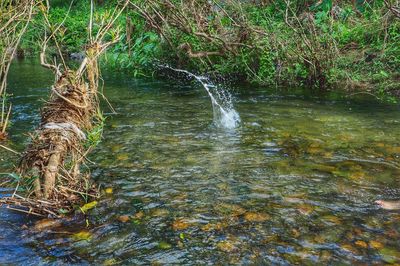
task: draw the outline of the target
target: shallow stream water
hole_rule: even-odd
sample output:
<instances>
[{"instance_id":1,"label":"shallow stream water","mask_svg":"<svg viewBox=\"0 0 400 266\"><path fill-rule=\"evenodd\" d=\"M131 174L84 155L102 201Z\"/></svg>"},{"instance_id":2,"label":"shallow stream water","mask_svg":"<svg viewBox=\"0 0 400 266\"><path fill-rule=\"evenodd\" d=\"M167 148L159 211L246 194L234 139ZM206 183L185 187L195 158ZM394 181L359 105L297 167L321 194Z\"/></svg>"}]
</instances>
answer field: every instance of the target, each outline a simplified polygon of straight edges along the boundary
<instances>
[{"instance_id":1,"label":"shallow stream water","mask_svg":"<svg viewBox=\"0 0 400 266\"><path fill-rule=\"evenodd\" d=\"M400 107L383 104L367 98L348 98L332 93L316 95L292 89L285 93L274 89L238 86L234 89L235 109L240 114L241 124L236 129L224 130L212 125L213 113L208 95L196 83L148 79L137 79L118 73L104 72L105 93L117 113L106 112L107 118L103 141L90 156L92 175L95 181L110 192L88 216L88 227L83 219L71 221L68 225L39 233L31 229L37 220L0 208L0 264L11 263L25 265L56 264L100 265L127 264L257 264L291 265L296 264L367 264L400 263L400 212L381 210L374 205L376 199L400 199ZM7 145L21 152L28 139L26 134L38 124L38 113L53 81L51 74L34 62L23 61L14 63L9 80L13 106L11 138ZM0 172L9 172L18 157L0 149ZM9 194L11 189L3 188L0 192L1 197ZM120 216L129 216L128 221Z\"/></svg>"}]
</instances>

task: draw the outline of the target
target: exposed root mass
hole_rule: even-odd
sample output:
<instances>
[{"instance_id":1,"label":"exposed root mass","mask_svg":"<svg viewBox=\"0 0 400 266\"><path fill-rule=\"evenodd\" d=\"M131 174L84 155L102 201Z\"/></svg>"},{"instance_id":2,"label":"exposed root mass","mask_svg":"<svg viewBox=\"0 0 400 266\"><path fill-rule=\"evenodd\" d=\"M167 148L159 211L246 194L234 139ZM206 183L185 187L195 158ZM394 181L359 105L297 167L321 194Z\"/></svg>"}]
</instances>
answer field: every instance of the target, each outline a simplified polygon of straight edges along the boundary
<instances>
[{"instance_id":1,"label":"exposed root mass","mask_svg":"<svg viewBox=\"0 0 400 266\"><path fill-rule=\"evenodd\" d=\"M52 89L52 94L49 101L44 108L42 112L42 120L39 128L32 137L32 142L27 149L22 158L19 169L21 174L30 176L34 178L34 190L37 197L48 199L54 197L54 191L57 175L69 184L79 183L79 164L84 153L83 143L86 138L84 131L89 131L92 126L92 118L97 106L93 93L88 90L87 84L73 73L69 72L60 77ZM70 163L70 170L63 167L66 163Z\"/></svg>"},{"instance_id":2,"label":"exposed root mass","mask_svg":"<svg viewBox=\"0 0 400 266\"><path fill-rule=\"evenodd\" d=\"M75 209L72 203L79 204L84 199L91 201L100 197L100 195L97 188L92 184L88 186L90 180L84 180L84 181L72 187L69 183L68 186L58 185L56 191L57 191L51 199L45 200L29 196L25 197L15 193L12 196L0 199L0 205L5 204L8 209L39 217L43 217L60 218L67 214L72 213Z\"/></svg>"},{"instance_id":3,"label":"exposed root mass","mask_svg":"<svg viewBox=\"0 0 400 266\"><path fill-rule=\"evenodd\" d=\"M60 77L53 87L49 101L42 110L40 127L31 135L32 140L23 155L18 169L20 176L24 177L20 184L32 192L24 197L14 193L11 197L0 200L0 203L6 204L13 209L39 216L48 216L57 217L62 214L72 212L72 203L97 197L96 189L91 183L88 175L83 175L79 172L86 152L84 145L86 138L85 132L89 132L93 126L93 119L98 107L95 91L89 89L89 85L80 77L69 71Z\"/></svg>"},{"instance_id":4,"label":"exposed root mass","mask_svg":"<svg viewBox=\"0 0 400 266\"><path fill-rule=\"evenodd\" d=\"M81 174L82 166L86 160L86 155L90 152L94 145L87 136L94 129L98 133L98 127L97 123L101 117L97 96L98 90L99 70L97 61L99 56L112 44L120 40L119 28L110 29L130 1L126 1L123 7L117 7L111 17L99 21L99 28L96 36L92 35L93 14L92 12L88 30L89 34L89 42L85 48L86 56L77 70L71 70L63 59L56 33L60 29L61 24L55 27L48 22L48 6L41 9L48 29L51 33L49 37L45 36L40 56L41 64L54 72L56 81L52 88L49 99L41 111L41 121L36 131L31 134L31 142L22 155L17 171L20 176L16 190L11 197L0 199L0 204L6 204L9 208L34 215L58 217L72 211L75 205L79 206L98 197L98 191L91 181L88 173ZM46 62L46 51L47 43L52 40L59 53L62 64ZM24 188L23 196L16 193L21 193L20 188Z\"/></svg>"}]
</instances>

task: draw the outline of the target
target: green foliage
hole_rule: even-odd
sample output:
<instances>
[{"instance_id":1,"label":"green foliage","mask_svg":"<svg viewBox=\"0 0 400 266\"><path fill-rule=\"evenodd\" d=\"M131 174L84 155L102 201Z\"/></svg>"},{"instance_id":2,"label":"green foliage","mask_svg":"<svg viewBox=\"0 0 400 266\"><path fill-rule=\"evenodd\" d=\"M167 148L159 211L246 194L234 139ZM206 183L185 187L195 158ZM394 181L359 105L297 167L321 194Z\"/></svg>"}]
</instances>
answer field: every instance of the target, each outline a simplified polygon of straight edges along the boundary
<instances>
[{"instance_id":1,"label":"green foliage","mask_svg":"<svg viewBox=\"0 0 400 266\"><path fill-rule=\"evenodd\" d=\"M159 45L160 41L158 36L156 33L149 31L151 32L145 32L136 38L134 43L130 51L127 43L121 42L116 45L105 57L106 62L109 67L118 69L127 70L133 70L134 76L146 76L145 71L143 70L150 68L152 63L159 53L160 51L160 47Z\"/></svg>"},{"instance_id":2,"label":"green foliage","mask_svg":"<svg viewBox=\"0 0 400 266\"><path fill-rule=\"evenodd\" d=\"M291 1L290 8L286 6L287 1L279 0L264 4L256 4L243 1L218 2L218 8L224 8L224 12L209 10L202 22L206 28L193 17L201 15L202 1L198 1L198 13L186 17L185 29L166 23L161 23L161 28L154 28L132 7L117 20L117 26L127 30L120 41L105 55L102 61L106 67L130 72L135 76L148 76L155 60L165 62L201 72L216 72L221 75L234 75L249 82L264 84L285 84L304 85L316 87L366 87L374 89L377 94L386 94L398 89L395 85L400 67L400 20L390 15L382 0L376 1L334 1L330 0L314 1L305 0ZM67 53L81 51L85 44L89 10L87 1L76 0L65 22L63 30L59 37L63 51ZM249 35L242 45L227 52L221 41L208 39L195 34L200 30L222 39L243 33L235 30L235 24L232 18L245 22L245 32ZM41 19L39 14L23 39L22 46L28 49L32 47L40 48L37 44L43 35L44 27L38 24ZM63 20L69 6L69 1L51 0L52 8L50 14L51 21L55 26ZM189 45L193 52L208 51L223 51L223 56L213 55L202 57L191 56L182 48L182 44ZM108 16L116 2L111 0L95 7L99 17ZM163 2L159 0L158 12L169 15L172 10L164 8ZM180 10L185 6L183 1L171 1ZM134 2L149 12L144 2L136 0ZM134 28L128 33L128 18Z\"/></svg>"},{"instance_id":3,"label":"green foliage","mask_svg":"<svg viewBox=\"0 0 400 266\"><path fill-rule=\"evenodd\" d=\"M78 10L74 10L65 22L63 28L58 36L58 39L62 46L64 51L71 52L77 52L82 51L84 45L85 45L87 37L87 22L89 19L89 10L84 8L79 8ZM61 23L66 15L65 9L59 8L51 8L50 19L57 25Z\"/></svg>"},{"instance_id":4,"label":"green foliage","mask_svg":"<svg viewBox=\"0 0 400 266\"><path fill-rule=\"evenodd\" d=\"M89 131L86 134L86 141L84 145L85 148L87 149L95 147L100 143L102 139L102 135L104 127L105 119L106 119L100 111L97 112L96 118L97 120L94 127Z\"/></svg>"},{"instance_id":5,"label":"green foliage","mask_svg":"<svg viewBox=\"0 0 400 266\"><path fill-rule=\"evenodd\" d=\"M259 65L257 68L257 74L258 80L265 84L271 84L275 81L276 71L275 61L276 55L271 51L267 50L263 52L259 58Z\"/></svg>"},{"instance_id":6,"label":"green foliage","mask_svg":"<svg viewBox=\"0 0 400 266\"><path fill-rule=\"evenodd\" d=\"M31 176L23 177L16 173L0 173L0 175L4 175L8 177L13 184L17 187L17 191L22 192L32 191L34 186L34 181L38 178L40 177L36 176Z\"/></svg>"}]
</instances>

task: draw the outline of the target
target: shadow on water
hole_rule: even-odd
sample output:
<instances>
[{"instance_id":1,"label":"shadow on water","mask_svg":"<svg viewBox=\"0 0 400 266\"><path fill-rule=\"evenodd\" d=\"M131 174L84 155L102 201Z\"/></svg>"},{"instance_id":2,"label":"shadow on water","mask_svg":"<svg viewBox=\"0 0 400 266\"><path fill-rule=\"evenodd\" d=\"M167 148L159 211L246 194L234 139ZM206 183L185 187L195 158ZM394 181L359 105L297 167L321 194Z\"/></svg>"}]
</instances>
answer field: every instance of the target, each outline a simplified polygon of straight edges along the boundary
<instances>
[{"instance_id":1,"label":"shadow on water","mask_svg":"<svg viewBox=\"0 0 400 266\"><path fill-rule=\"evenodd\" d=\"M196 264L314 264L399 263L400 213L377 210L372 201L380 198L395 199L400 197L400 114L398 106L391 106L364 99L346 99L339 95L315 96L299 96L294 89L287 93L279 93L274 89L240 87L235 91L235 107L241 117L240 127L228 132L212 126L213 113L207 93L191 83L180 84L176 82L145 79L134 79L127 76L104 73L106 95L116 110L116 115L109 112L102 144L89 156L96 164L90 166L94 178L108 193L89 217L89 228L81 220L71 221L60 227L52 227L40 233L34 230L35 221L2 208L0 215L0 263L33 264L43 263L92 264L147 264L152 263L171 264L175 263ZM39 99L46 96L52 80L50 75L36 64L26 61L14 64L10 78L10 87L14 96L14 111L10 146L21 151L28 138L24 135L38 123L37 109L43 104ZM13 165L8 154L0 150L1 172L9 171ZM2 196L11 192L2 190Z\"/></svg>"}]
</instances>

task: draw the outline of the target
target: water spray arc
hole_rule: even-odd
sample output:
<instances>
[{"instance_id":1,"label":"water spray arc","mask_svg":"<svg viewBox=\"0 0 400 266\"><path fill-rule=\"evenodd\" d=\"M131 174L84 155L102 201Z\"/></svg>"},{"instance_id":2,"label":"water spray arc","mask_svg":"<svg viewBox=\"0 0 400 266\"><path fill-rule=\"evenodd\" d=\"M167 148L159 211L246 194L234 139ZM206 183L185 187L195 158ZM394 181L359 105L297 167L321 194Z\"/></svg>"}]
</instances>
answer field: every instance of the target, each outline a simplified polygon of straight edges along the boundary
<instances>
[{"instance_id":1,"label":"water spray arc","mask_svg":"<svg viewBox=\"0 0 400 266\"><path fill-rule=\"evenodd\" d=\"M201 84L208 94L211 100L212 105L213 109L214 123L217 127L228 129L232 129L238 127L241 121L239 115L233 106L232 97L229 92L213 84L207 77L203 76L198 76L186 70L178 69L171 67L167 65L159 65L159 67L166 68L178 72L183 73L189 77L193 78Z\"/></svg>"}]
</instances>

